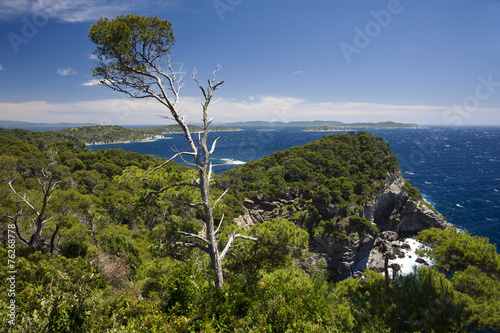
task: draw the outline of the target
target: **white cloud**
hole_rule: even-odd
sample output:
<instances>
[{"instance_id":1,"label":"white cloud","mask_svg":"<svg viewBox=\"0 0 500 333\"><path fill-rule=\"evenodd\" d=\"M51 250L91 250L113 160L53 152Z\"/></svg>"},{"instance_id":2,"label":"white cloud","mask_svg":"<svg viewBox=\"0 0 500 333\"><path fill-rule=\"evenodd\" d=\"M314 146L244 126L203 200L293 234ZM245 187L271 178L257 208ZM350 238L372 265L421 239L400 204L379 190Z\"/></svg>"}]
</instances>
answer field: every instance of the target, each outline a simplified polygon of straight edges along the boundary
<instances>
[{"instance_id":1,"label":"white cloud","mask_svg":"<svg viewBox=\"0 0 500 333\"><path fill-rule=\"evenodd\" d=\"M98 79L93 79L83 83L82 85L85 86L94 86L101 85L100 80Z\"/></svg>"},{"instance_id":2,"label":"white cloud","mask_svg":"<svg viewBox=\"0 0 500 333\"><path fill-rule=\"evenodd\" d=\"M442 106L408 105L398 105L367 103L318 103L292 97L268 96L258 96L243 100L215 98L211 104L210 113L217 123L252 120L277 121L285 122L311 120L336 120L346 122L371 122L392 121L409 123L445 125L456 125L456 123L450 123L449 108ZM74 102L75 103L50 103L42 101L37 101L22 103L0 103L0 119L7 120L29 119L34 122L87 122L99 124L135 125L148 124L163 124L167 122L163 119L159 119L158 115L165 115L167 111L163 106L153 101L136 100L124 98ZM477 125L481 124L500 125L500 108L478 108L471 111L469 119L463 119L462 125ZM201 99L196 97L184 97L179 105L179 110L185 110L186 121L199 124L201 116Z\"/></svg>"},{"instance_id":3,"label":"white cloud","mask_svg":"<svg viewBox=\"0 0 500 333\"><path fill-rule=\"evenodd\" d=\"M5 20L10 20L27 15L38 15L41 17L52 18L66 22L77 22L92 21L104 16L110 17L129 12L151 8L161 6L170 6L173 1L166 1L160 2L153 0L125 0L121 1L117 0L0 0L0 21Z\"/></svg>"},{"instance_id":4,"label":"white cloud","mask_svg":"<svg viewBox=\"0 0 500 333\"><path fill-rule=\"evenodd\" d=\"M3 67L0 63L0 71L4 70L3 69Z\"/></svg>"},{"instance_id":5,"label":"white cloud","mask_svg":"<svg viewBox=\"0 0 500 333\"><path fill-rule=\"evenodd\" d=\"M59 68L58 67L57 72L60 76L65 76L76 75L77 73L74 69L70 68Z\"/></svg>"},{"instance_id":6,"label":"white cloud","mask_svg":"<svg viewBox=\"0 0 500 333\"><path fill-rule=\"evenodd\" d=\"M329 102L325 103L313 102L291 97L267 96L259 96L253 100L241 101L221 99L215 99L212 105L212 110L215 114L216 120L227 121L252 120L277 121L286 122L312 120L336 120L346 122L372 122L391 121L424 124L443 123L443 115L446 111L446 107L426 106L409 106L371 103L335 103Z\"/></svg>"}]
</instances>

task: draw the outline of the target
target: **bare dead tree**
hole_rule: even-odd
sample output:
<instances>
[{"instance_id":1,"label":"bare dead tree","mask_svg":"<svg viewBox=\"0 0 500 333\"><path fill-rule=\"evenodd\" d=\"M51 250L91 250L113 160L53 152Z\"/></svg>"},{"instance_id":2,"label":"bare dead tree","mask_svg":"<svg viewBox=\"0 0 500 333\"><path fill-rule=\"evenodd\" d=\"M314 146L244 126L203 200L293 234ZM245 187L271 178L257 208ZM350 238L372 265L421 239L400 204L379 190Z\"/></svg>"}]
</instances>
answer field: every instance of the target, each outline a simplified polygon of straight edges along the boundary
<instances>
[{"instance_id":1,"label":"bare dead tree","mask_svg":"<svg viewBox=\"0 0 500 333\"><path fill-rule=\"evenodd\" d=\"M41 169L39 175L34 178L41 192L41 202L37 204L34 200L30 199L26 193L20 194L15 188L13 184L20 174L18 170L3 170L3 177L13 195L18 198L20 203L22 203L22 207L16 214L7 216L15 226L16 233L18 237L25 245L33 247L37 246L39 241L42 237L42 233L47 223L54 219L56 215L47 216L47 207L52 197L53 191L57 188L58 182L54 180L53 175L51 171L52 167L56 162L55 157L57 153L50 149L47 153L49 160L47 166ZM27 208L34 216L30 221L30 226L33 231L32 235L28 238L24 237L19 224L19 219L25 215L23 210ZM51 245L50 252L54 251L54 239L60 227L59 222L52 234L50 245Z\"/></svg>"},{"instance_id":2,"label":"bare dead tree","mask_svg":"<svg viewBox=\"0 0 500 333\"><path fill-rule=\"evenodd\" d=\"M214 217L214 210L227 191L225 192L212 204L210 197L210 183L212 175L212 166L210 159L219 138L215 139L209 148L208 141L209 127L213 120L208 115L208 109L214 93L223 83L217 76L220 66L215 69L205 87L196 79L196 70L193 74L193 78L203 95L202 111L203 131L194 136L186 123L186 117L178 108L180 90L184 87L183 78L185 74L181 67L175 70L170 58L170 48L173 44L173 35L169 21L154 18L130 15L120 16L113 20L101 19L90 28L89 37L97 46L96 53L99 66L92 71L101 84L135 99L152 99L165 106L168 111L164 118L174 120L180 127L190 149L183 152L175 149L172 157L154 170L158 169L178 157L197 170L199 177L195 182L178 184L193 187L200 191L201 201L192 205L203 207L206 236L182 232L180 234L192 240L192 242L173 241L173 246L200 249L209 255L215 275L215 286L223 287L223 277L222 262L235 240L240 238L256 241L256 238L233 233L223 248L219 251L220 244L218 234L223 220L219 221L219 227L215 230Z\"/></svg>"}]
</instances>

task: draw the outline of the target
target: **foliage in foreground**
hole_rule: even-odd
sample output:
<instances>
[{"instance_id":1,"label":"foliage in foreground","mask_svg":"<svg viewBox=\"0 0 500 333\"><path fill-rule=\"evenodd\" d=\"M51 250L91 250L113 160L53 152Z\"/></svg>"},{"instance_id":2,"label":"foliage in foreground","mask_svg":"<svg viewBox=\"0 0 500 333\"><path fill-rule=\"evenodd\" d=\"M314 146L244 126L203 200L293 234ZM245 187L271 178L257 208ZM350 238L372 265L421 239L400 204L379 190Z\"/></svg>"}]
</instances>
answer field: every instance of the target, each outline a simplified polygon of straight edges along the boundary
<instances>
[{"instance_id":1,"label":"foliage in foreground","mask_svg":"<svg viewBox=\"0 0 500 333\"><path fill-rule=\"evenodd\" d=\"M200 263L193 261L180 262L167 259L149 262L135 280L121 274L116 261L103 263L97 250L85 258L69 259L59 255L34 253L19 259L16 302L18 306L16 332L276 332L466 332L479 328L499 329L498 310L498 279L485 280L487 273L479 279L480 272L471 267L450 279L436 269L422 268L411 275L389 282L379 273L367 271L361 279L349 279L336 283L329 283L320 269L309 275L291 265L259 274L256 283L246 283L238 277L229 278L224 289L215 288L200 269ZM6 261L6 251L2 248L0 260ZM6 319L2 317L2 327L8 327ZM470 289L463 289L467 283L474 283ZM1 306L6 306L4 297Z\"/></svg>"},{"instance_id":2,"label":"foliage in foreground","mask_svg":"<svg viewBox=\"0 0 500 333\"><path fill-rule=\"evenodd\" d=\"M53 172L58 187L48 211L61 226L54 241L55 254L48 253L47 243L54 230L54 224L47 224L40 244L32 248L16 244L16 325L11 332L400 332L404 331L437 332L467 332L476 329L500 330L500 259L495 246L486 239L453 230L429 230L421 233L419 239L431 247L428 253L436 262L436 269L423 268L412 275L387 282L383 275L367 271L362 279L350 279L335 283L329 282L321 267L309 274L295 268L294 261L305 252L308 234L286 219L277 219L257 225L243 232L259 238L259 245L239 243L225 270L227 285L220 291L211 284L209 261L198 251L172 247L171 239L181 230L197 233L203 230L198 222L202 214L199 208L185 204L199 201L197 194L188 188L176 186L179 182L190 181L194 175L191 170L173 164L154 173L148 171L163 162L152 157L116 150L94 152L67 142L50 142L35 138L30 141L1 136L0 161L20 173L14 184L19 193L24 193L37 204L36 172L47 163L46 150L53 149L58 151ZM237 227L229 222L241 213L240 198L242 191L229 193L215 213L219 220L225 215L220 237L228 237ZM23 208L2 183L0 191L2 213L0 261L7 262L7 217ZM19 220L25 233L29 232L31 215L27 211ZM0 327L9 328L8 317L2 315ZM5 310L8 299L4 293L0 304ZM0 279L7 280L7 270L1 270ZM300 178L294 178L297 185L308 186ZM265 184L273 178L263 178L261 184ZM223 190L215 189L215 197Z\"/></svg>"}]
</instances>

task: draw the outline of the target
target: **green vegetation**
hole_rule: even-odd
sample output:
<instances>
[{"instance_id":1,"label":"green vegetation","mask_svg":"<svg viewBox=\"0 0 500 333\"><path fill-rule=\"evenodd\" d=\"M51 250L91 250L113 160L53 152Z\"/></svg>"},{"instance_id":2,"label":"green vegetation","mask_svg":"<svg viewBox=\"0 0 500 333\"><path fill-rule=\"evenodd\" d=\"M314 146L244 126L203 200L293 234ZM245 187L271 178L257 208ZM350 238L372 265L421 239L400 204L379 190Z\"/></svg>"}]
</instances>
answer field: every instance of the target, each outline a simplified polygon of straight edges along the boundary
<instances>
[{"instance_id":1,"label":"green vegetation","mask_svg":"<svg viewBox=\"0 0 500 333\"><path fill-rule=\"evenodd\" d=\"M70 141L79 145L103 143L114 143L134 141L144 141L156 138L160 138L165 134L181 133L182 131L178 125L172 125L155 127L141 128L136 128L130 129L119 126L109 125L97 125L95 126L89 126L49 131L31 131L19 129L6 129L0 128L0 135L8 137L16 137L25 140L31 140L35 139L41 141ZM213 127L211 131L235 131L240 129L222 127ZM189 125L191 132L195 133L203 130L203 126Z\"/></svg>"},{"instance_id":2,"label":"green vegetation","mask_svg":"<svg viewBox=\"0 0 500 333\"><path fill-rule=\"evenodd\" d=\"M198 173L197 179L183 184L199 190L200 200L195 204L203 209L203 234L181 231L180 234L191 239L186 242L174 242L175 247L197 248L205 252L211 260L210 268L215 273L214 280L216 286L222 288L224 284L223 262L236 241L241 239L259 241L256 237L244 235L236 231L230 235L222 247L220 228L215 226L214 211L223 195L213 201L211 197L210 183L212 182L212 164L210 158L213 153L218 139L208 146L209 127L213 120L209 115L208 110L214 93L225 82L218 78L217 73L222 67L217 66L208 82L202 85L196 76L196 69L192 76L203 96L201 115L203 129L195 136L191 134L192 130L185 121L184 111L178 107L180 89L184 86L182 64L178 70L172 67L172 48L174 44L174 37L169 20L130 14L120 15L113 19L102 18L90 27L88 37L95 45L96 67L92 68L92 72L102 85L133 98L144 100L152 100L164 107L167 118L173 120L182 131L182 135L189 147L187 151L177 151L174 157L189 157Z\"/></svg>"},{"instance_id":3,"label":"green vegetation","mask_svg":"<svg viewBox=\"0 0 500 333\"><path fill-rule=\"evenodd\" d=\"M224 240L236 231L260 239L255 243L237 239L224 267L225 284L222 289L214 287L210 261L203 251L175 246L175 242L187 241L178 231L203 233L199 192L177 184L190 181L198 175L194 170L171 163L153 172L164 160L116 149L93 152L74 142L54 140L34 132L2 131L0 142L1 185L0 260L5 264L9 258L8 235L15 215L22 235L29 235L34 214L6 185L7 176L17 174L12 186L36 207L42 203L41 188L37 181L50 162L50 152L56 152L50 171L56 186L45 211L52 219L44 225L40 240L30 247L15 239L16 291L16 325L11 327L5 314L0 320L1 326L15 332L415 332L468 332L480 329L500 330L500 259L496 249L488 240L454 230L429 230L421 233L419 239L431 247L427 252L436 262L436 268L423 268L408 276L388 281L379 273L367 271L362 279L349 279L336 283L330 282L321 266L306 272L296 268L294 262L306 253L308 237L314 233L340 238L349 236L352 230L377 234L377 228L358 214L359 207L384 186L388 172L397 172L397 162L384 141L364 132L327 136L316 142L275 154L239 167L216 178L212 193L214 200L229 186L230 190L214 212L217 222L224 216L219 236ZM275 218L242 231L232 220L244 212L241 203L245 198L272 197L286 201L280 209L290 218ZM6 309L9 300L4 292L0 305ZM0 278L5 281L9 274L3 268ZM328 210L337 216L327 218Z\"/></svg>"},{"instance_id":4,"label":"green vegetation","mask_svg":"<svg viewBox=\"0 0 500 333\"><path fill-rule=\"evenodd\" d=\"M402 189L408 193L411 199L419 203L420 204L424 205L436 213L436 214L441 215L433 206L424 200L422 195L418 189L410 184L408 180L405 179L405 184Z\"/></svg>"},{"instance_id":5,"label":"green vegetation","mask_svg":"<svg viewBox=\"0 0 500 333\"><path fill-rule=\"evenodd\" d=\"M136 128L133 130L141 133L145 135L157 135L166 134L181 133L182 131L179 125L169 125L165 126L146 128ZM230 128L222 126L209 127L211 132L230 131L238 131L241 129L234 128ZM188 125L188 127L192 133L201 132L203 131L203 126L195 125Z\"/></svg>"},{"instance_id":6,"label":"green vegetation","mask_svg":"<svg viewBox=\"0 0 500 333\"><path fill-rule=\"evenodd\" d=\"M463 304L468 315L468 319L473 327L490 328L496 331L500 330L500 287L500 256L497 252L496 246L490 243L487 238L472 236L466 232L461 232L455 229L442 230L431 229L422 231L416 238L430 247L422 251L435 261L435 267L441 271L450 278L449 282L457 293L457 301Z\"/></svg>"},{"instance_id":7,"label":"green vegetation","mask_svg":"<svg viewBox=\"0 0 500 333\"><path fill-rule=\"evenodd\" d=\"M343 239L349 235L349 218L353 221L359 221L353 217L363 213L363 206L377 194L386 185L388 175L399 171L396 157L391 153L389 144L367 132L350 132L345 134L326 135L320 140L284 151L277 152L224 173L219 179L219 187L230 186L231 193L241 201L245 199L263 195L269 197L285 198L294 192L299 199L281 207L289 213L289 219L304 228L312 235L334 236ZM369 224L367 232L378 233L378 231Z\"/></svg>"}]
</instances>

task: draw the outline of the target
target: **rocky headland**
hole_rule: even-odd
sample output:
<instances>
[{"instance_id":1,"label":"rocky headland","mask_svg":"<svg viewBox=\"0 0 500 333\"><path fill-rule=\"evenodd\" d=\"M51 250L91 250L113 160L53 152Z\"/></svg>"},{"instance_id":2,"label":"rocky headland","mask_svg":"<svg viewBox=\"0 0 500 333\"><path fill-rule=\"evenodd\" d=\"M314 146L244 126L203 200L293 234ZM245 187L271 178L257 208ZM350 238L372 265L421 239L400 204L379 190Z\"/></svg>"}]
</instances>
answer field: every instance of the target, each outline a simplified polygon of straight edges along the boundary
<instances>
[{"instance_id":1,"label":"rocky headland","mask_svg":"<svg viewBox=\"0 0 500 333\"><path fill-rule=\"evenodd\" d=\"M322 262L323 266L327 269L332 280L340 280L354 276L360 276L365 269L372 269L382 272L387 269L386 260L396 259L405 255L402 249L410 247L404 240L415 235L420 231L431 228L448 228L452 226L438 213L429 207L421 200L414 200L405 188L405 181L399 171L389 175L387 179L387 185L370 201L364 207L360 217L366 219L371 225L347 218L338 222L337 226L342 228L342 234L325 236L313 234L309 239L309 253L297 263L299 267L308 270ZM248 198L244 201L245 213L236 219L237 224L242 228L248 228L253 224L271 220L278 217L288 218L290 214L288 207L297 203L303 194L299 191L288 191L284 195L276 196L260 196ZM331 204L317 206L323 218L334 218L338 213ZM423 262L421 258L414 259Z\"/></svg>"}]
</instances>

